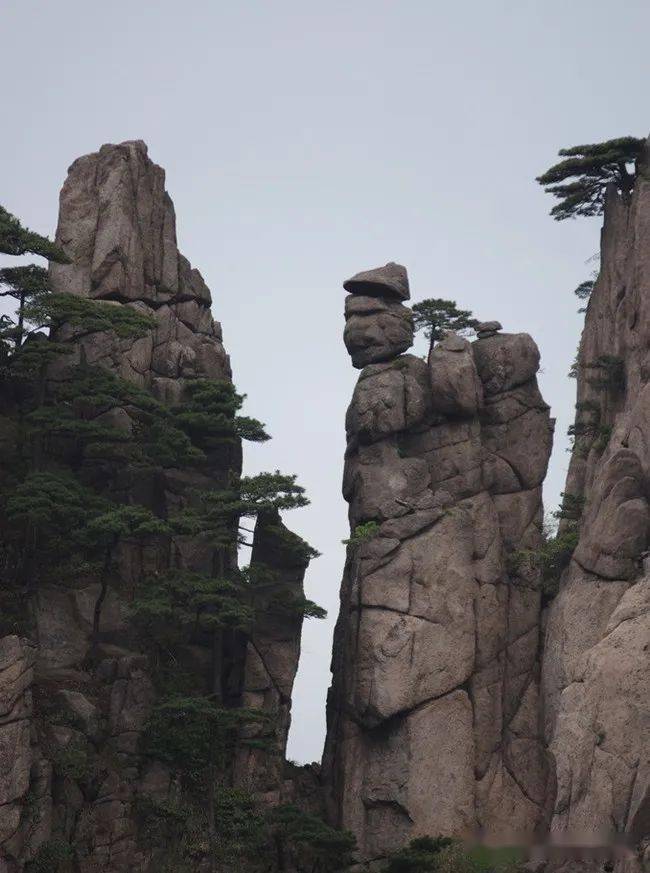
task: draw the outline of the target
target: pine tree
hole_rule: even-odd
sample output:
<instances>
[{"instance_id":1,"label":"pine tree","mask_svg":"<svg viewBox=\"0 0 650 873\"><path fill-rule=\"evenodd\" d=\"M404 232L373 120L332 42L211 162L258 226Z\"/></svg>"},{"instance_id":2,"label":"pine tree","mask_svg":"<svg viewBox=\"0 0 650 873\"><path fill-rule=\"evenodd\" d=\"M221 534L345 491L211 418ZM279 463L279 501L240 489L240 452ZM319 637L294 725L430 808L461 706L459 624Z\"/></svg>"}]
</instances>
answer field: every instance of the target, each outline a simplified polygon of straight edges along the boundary
<instances>
[{"instance_id":1,"label":"pine tree","mask_svg":"<svg viewBox=\"0 0 650 873\"><path fill-rule=\"evenodd\" d=\"M143 751L154 758L164 762L178 775L194 797L203 798L207 810L208 840L207 854L211 870L216 870L216 863L228 860L228 846L219 845L218 832L221 823L217 818L220 797L224 790L219 778L227 769L239 745L249 743L242 732L242 727L269 719L258 710L224 708L213 699L202 696L189 696L174 694L158 703L149 719L141 740Z\"/></svg>"},{"instance_id":2,"label":"pine tree","mask_svg":"<svg viewBox=\"0 0 650 873\"><path fill-rule=\"evenodd\" d=\"M277 865L279 870L288 869L290 860L292 869L296 869L297 873L337 873L348 869L355 863L356 840L352 832L335 829L316 816L305 812L294 805L287 804L279 807L271 813L272 833L276 851Z\"/></svg>"},{"instance_id":3,"label":"pine tree","mask_svg":"<svg viewBox=\"0 0 650 873\"><path fill-rule=\"evenodd\" d=\"M438 298L429 298L413 305L412 310L414 318L414 323L416 330L423 330L426 338L430 340L430 348L443 337L445 331L450 330L463 335L478 325L479 321L474 318L471 311L458 309L455 301Z\"/></svg>"},{"instance_id":4,"label":"pine tree","mask_svg":"<svg viewBox=\"0 0 650 873\"><path fill-rule=\"evenodd\" d=\"M69 260L61 248L54 244L47 238L31 231L23 227L18 219L0 205L0 253L15 256L27 254L34 254L59 263L69 263Z\"/></svg>"},{"instance_id":5,"label":"pine tree","mask_svg":"<svg viewBox=\"0 0 650 873\"><path fill-rule=\"evenodd\" d=\"M609 185L613 185L624 197L629 197L634 187L638 161L645 145L645 139L628 136L595 144L581 145L560 150L559 155L564 159L539 176L536 181L550 194L560 201L552 209L550 214L558 221L579 216L597 216L603 213L605 193Z\"/></svg>"},{"instance_id":6,"label":"pine tree","mask_svg":"<svg viewBox=\"0 0 650 873\"><path fill-rule=\"evenodd\" d=\"M234 441L239 438L248 441L263 442L270 438L258 420L237 414L241 408L246 396L238 394L233 384L222 380L197 379L187 385L187 398L173 410L176 422L191 438L194 444L205 451L212 451L222 448L225 443Z\"/></svg>"}]
</instances>

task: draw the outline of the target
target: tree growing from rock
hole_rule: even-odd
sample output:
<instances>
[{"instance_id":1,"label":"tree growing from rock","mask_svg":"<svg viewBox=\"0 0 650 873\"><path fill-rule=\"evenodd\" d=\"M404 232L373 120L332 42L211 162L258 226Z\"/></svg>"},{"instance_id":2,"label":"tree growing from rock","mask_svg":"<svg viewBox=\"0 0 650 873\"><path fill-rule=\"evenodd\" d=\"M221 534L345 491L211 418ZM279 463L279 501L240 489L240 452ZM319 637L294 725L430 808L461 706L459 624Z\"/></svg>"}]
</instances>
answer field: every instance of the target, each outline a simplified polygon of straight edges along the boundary
<instances>
[{"instance_id":1,"label":"tree growing from rock","mask_svg":"<svg viewBox=\"0 0 650 873\"><path fill-rule=\"evenodd\" d=\"M69 260L63 250L46 237L24 228L19 220L0 205L0 253L15 256L20 256L26 254L34 254L59 263L68 263Z\"/></svg>"},{"instance_id":2,"label":"tree growing from rock","mask_svg":"<svg viewBox=\"0 0 650 873\"><path fill-rule=\"evenodd\" d=\"M633 190L636 178L637 163L645 144L645 139L627 136L600 143L581 145L559 150L559 156L564 158L535 179L546 191L560 201L551 209L550 215L558 221L579 216L593 216L602 215L606 190L612 184L623 196L629 196Z\"/></svg>"},{"instance_id":3,"label":"tree growing from rock","mask_svg":"<svg viewBox=\"0 0 650 873\"><path fill-rule=\"evenodd\" d=\"M473 316L471 311L458 309L456 302L440 298L428 298L413 305L412 309L415 329L423 331L426 338L430 340L430 348L443 337L445 331L453 331L462 335L466 334L480 323Z\"/></svg>"}]
</instances>

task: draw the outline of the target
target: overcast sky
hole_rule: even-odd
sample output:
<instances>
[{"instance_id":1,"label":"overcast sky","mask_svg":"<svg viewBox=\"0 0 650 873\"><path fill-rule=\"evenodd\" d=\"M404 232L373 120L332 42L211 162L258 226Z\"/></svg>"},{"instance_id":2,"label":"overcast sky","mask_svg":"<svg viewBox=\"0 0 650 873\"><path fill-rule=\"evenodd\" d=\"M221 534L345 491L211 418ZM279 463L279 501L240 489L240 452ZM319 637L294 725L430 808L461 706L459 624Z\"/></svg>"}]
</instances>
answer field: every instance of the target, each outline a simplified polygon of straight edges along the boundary
<instances>
[{"instance_id":1,"label":"overcast sky","mask_svg":"<svg viewBox=\"0 0 650 873\"><path fill-rule=\"evenodd\" d=\"M277 468L298 474L313 503L286 520L323 553L308 572L307 594L329 609L328 621L306 623L288 755L301 762L321 758L331 641L347 532L346 506L340 494L345 412L356 378L342 343L344 279L356 271L395 260L408 266L413 301L429 296L451 297L484 319L499 319L507 331L530 331L542 350L542 390L558 420L556 444L546 488L547 508L556 505L568 462L565 433L572 413L575 384L566 378L582 325L572 291L594 268L586 262L598 249L599 219L554 223L547 214L552 202L534 182L562 146L648 132L650 4L625 0L475 0L453 3L434 0L266 0L110 0L0 0L4 90L0 143L1 203L36 231L55 231L58 193L71 160L108 142L144 138L152 158L167 170L167 186L176 206L180 249L203 274L212 291L214 316L222 322L238 388L248 394L247 412L265 421L274 441L245 451L248 471Z\"/></svg>"}]
</instances>

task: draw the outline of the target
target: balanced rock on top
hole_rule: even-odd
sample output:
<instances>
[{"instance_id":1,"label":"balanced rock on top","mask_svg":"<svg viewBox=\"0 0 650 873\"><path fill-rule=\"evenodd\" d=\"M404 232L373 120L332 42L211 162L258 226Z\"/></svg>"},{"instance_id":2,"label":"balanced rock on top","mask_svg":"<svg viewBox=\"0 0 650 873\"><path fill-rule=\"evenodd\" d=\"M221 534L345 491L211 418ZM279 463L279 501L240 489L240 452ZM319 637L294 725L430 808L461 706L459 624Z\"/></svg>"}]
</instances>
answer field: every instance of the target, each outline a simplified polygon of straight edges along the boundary
<instances>
[{"instance_id":1,"label":"balanced rock on top","mask_svg":"<svg viewBox=\"0 0 650 873\"><path fill-rule=\"evenodd\" d=\"M391 298L402 301L410 298L408 275L405 267L392 261L383 266L365 271L359 272L343 283L344 289L353 294L358 294L366 296L375 296Z\"/></svg>"},{"instance_id":2,"label":"balanced rock on top","mask_svg":"<svg viewBox=\"0 0 650 873\"><path fill-rule=\"evenodd\" d=\"M501 323L495 320L496 321L490 321L482 322L476 325L475 330L479 339L483 339L494 335L503 328L502 327Z\"/></svg>"}]
</instances>

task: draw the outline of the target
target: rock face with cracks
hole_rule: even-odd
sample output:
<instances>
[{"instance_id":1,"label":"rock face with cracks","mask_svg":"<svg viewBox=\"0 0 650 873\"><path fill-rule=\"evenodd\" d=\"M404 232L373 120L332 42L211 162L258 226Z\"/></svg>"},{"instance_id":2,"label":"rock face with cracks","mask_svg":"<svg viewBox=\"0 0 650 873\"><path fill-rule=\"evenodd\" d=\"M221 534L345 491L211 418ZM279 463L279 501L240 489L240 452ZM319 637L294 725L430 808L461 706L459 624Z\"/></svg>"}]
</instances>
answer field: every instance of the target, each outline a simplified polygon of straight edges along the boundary
<instances>
[{"instance_id":1,"label":"rock face with cracks","mask_svg":"<svg viewBox=\"0 0 650 873\"><path fill-rule=\"evenodd\" d=\"M546 823L549 768L540 731L540 584L535 571L519 576L509 568L511 553L540 546L542 518L541 488L551 448L553 424L535 381L540 356L530 336L497 334L498 322L487 337L472 344L450 333L433 349L428 362L402 352L406 342L386 342L383 320L395 305L391 290L381 291L378 282L371 300L364 285L347 284L345 343L356 367L363 367L346 418L347 446L343 486L352 534L341 592L341 609L335 632L332 685L328 699L328 731L323 767L330 817L356 834L364 860L379 858L418 834L473 834L480 828L503 837L529 835Z\"/></svg>"},{"instance_id":2,"label":"rock face with cracks","mask_svg":"<svg viewBox=\"0 0 650 873\"><path fill-rule=\"evenodd\" d=\"M548 614L544 650L543 678L545 739L555 763L557 789L551 796L551 834L578 839L586 833L625 834L632 844L649 844L650 835L650 566L647 556L650 528L650 383L650 275L650 187L647 152L639 168L632 198L624 198L614 190L608 191L601 242L601 270L589 302L577 360L578 386L577 425L589 424L576 439L565 490L582 512L578 524L579 541Z\"/></svg>"},{"instance_id":3,"label":"rock face with cracks","mask_svg":"<svg viewBox=\"0 0 650 873\"><path fill-rule=\"evenodd\" d=\"M141 873L152 870L151 853L141 839L137 807L142 798L164 803L176 796L177 786L166 766L142 756L138 741L157 698L152 662L141 651L130 620L128 604L146 574L176 569L210 573L216 548L199 536L179 535L146 548L127 542L119 544L118 570L103 600L97 583L89 584L80 575L39 586L35 606L34 641L11 636L0 639L0 873L19 873L31 862L46 863L48 847L60 842L74 847L76 872ZM51 379L66 380L69 366L81 362L101 366L148 390L170 406L184 399L190 379L231 380L231 371L219 325L211 316L211 295L200 273L177 250L174 206L165 189L165 172L150 160L143 142L109 145L72 163L61 194L57 239L71 263L51 266L52 289L140 310L154 318L154 327L138 339L121 339L113 332L82 335L67 327L61 332L74 352L49 373ZM215 657L220 660L224 703L252 701L267 714L274 729L274 749L235 763L240 785L277 800L290 714L291 690L297 666L301 621L274 618L270 612L250 641L226 635L216 654L208 645L187 645L178 667L191 673L198 688L208 683ZM241 472L241 450L238 440L226 447L206 453L208 461L199 468L157 468L122 482L124 503L134 499L164 519L186 506L193 489L222 489L230 475ZM278 586L300 594L306 562L289 561L272 538L282 523L277 518L255 533L256 551L271 557ZM93 778L72 779L63 763L92 767ZM133 427L129 407L112 410L120 427ZM99 606L99 625L96 639L92 625Z\"/></svg>"}]
</instances>

